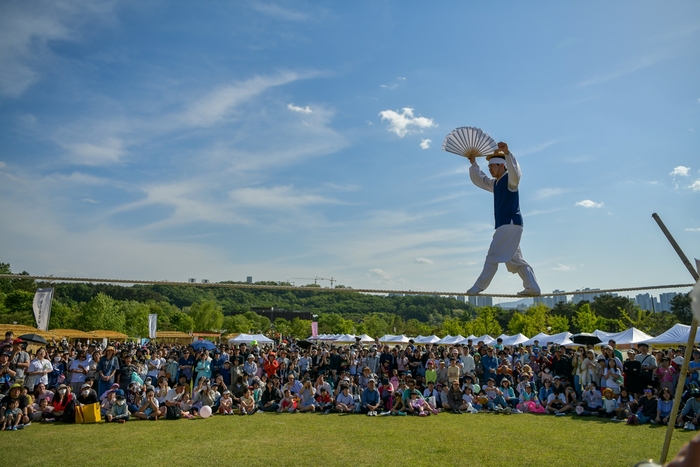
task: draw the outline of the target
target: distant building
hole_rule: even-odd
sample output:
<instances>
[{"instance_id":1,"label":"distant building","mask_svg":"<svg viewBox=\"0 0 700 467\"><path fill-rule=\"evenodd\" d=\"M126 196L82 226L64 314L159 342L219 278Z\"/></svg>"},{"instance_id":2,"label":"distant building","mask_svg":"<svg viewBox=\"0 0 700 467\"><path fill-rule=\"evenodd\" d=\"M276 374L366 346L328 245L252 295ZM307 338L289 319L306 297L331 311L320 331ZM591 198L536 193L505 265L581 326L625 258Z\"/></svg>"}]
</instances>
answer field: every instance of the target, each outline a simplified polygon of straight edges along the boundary
<instances>
[{"instance_id":1,"label":"distant building","mask_svg":"<svg viewBox=\"0 0 700 467\"><path fill-rule=\"evenodd\" d=\"M207 279L202 279L202 284L208 284L211 282Z\"/></svg>"},{"instance_id":2,"label":"distant building","mask_svg":"<svg viewBox=\"0 0 700 467\"><path fill-rule=\"evenodd\" d=\"M656 311L671 311L671 300L679 294L671 291L671 293L663 293L659 295L659 305Z\"/></svg>"},{"instance_id":3,"label":"distant building","mask_svg":"<svg viewBox=\"0 0 700 467\"><path fill-rule=\"evenodd\" d=\"M654 299L649 293L643 294L637 294L634 300L636 305L638 305L641 309L651 311L655 309L653 305Z\"/></svg>"},{"instance_id":4,"label":"distant building","mask_svg":"<svg viewBox=\"0 0 700 467\"><path fill-rule=\"evenodd\" d=\"M189 278L188 281L188 283L196 283L196 278Z\"/></svg>"},{"instance_id":5,"label":"distant building","mask_svg":"<svg viewBox=\"0 0 700 467\"><path fill-rule=\"evenodd\" d=\"M482 296L476 296L476 302L478 307L489 307L493 306L493 299L492 297Z\"/></svg>"},{"instance_id":6,"label":"distant building","mask_svg":"<svg viewBox=\"0 0 700 467\"><path fill-rule=\"evenodd\" d=\"M550 308L554 308L559 302L567 303L567 296L564 295L560 296L544 296L534 297L534 305L542 304ZM556 289L552 293L561 293L565 291Z\"/></svg>"},{"instance_id":7,"label":"distant building","mask_svg":"<svg viewBox=\"0 0 700 467\"><path fill-rule=\"evenodd\" d=\"M578 290L574 293L572 301L575 305L582 301L586 301L593 302L594 298L603 294L599 293L600 289L583 288L585 289Z\"/></svg>"},{"instance_id":8,"label":"distant building","mask_svg":"<svg viewBox=\"0 0 700 467\"><path fill-rule=\"evenodd\" d=\"M247 276L246 281L248 284L252 284L253 282L253 277L251 276Z\"/></svg>"}]
</instances>

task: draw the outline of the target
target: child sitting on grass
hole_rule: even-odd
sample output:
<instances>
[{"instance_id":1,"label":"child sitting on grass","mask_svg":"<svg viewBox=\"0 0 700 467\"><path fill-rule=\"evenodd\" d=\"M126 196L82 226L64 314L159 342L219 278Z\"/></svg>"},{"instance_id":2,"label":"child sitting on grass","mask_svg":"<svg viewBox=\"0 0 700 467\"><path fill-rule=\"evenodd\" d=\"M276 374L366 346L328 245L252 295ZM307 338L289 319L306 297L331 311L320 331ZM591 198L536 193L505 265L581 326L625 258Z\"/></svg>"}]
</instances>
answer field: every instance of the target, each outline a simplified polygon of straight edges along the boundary
<instances>
[{"instance_id":1,"label":"child sitting on grass","mask_svg":"<svg viewBox=\"0 0 700 467\"><path fill-rule=\"evenodd\" d=\"M219 406L218 413L225 415L233 415L233 399L231 398L231 394L229 390L225 390L223 393L221 398L219 402Z\"/></svg>"},{"instance_id":2,"label":"child sitting on grass","mask_svg":"<svg viewBox=\"0 0 700 467\"><path fill-rule=\"evenodd\" d=\"M123 391L120 389L115 392L115 402L110 408L105 418L106 422L113 422L124 423L129 420L130 416L125 396Z\"/></svg>"},{"instance_id":3,"label":"child sitting on grass","mask_svg":"<svg viewBox=\"0 0 700 467\"><path fill-rule=\"evenodd\" d=\"M281 402L279 407L278 412L282 412L286 411L290 413L294 413L297 412L296 407L297 407L297 403L291 393L290 389L284 389L284 396Z\"/></svg>"},{"instance_id":4,"label":"child sitting on grass","mask_svg":"<svg viewBox=\"0 0 700 467\"><path fill-rule=\"evenodd\" d=\"M9 402L8 408L5 413L5 417L4 422L0 430L1 431L7 430L14 431L18 430L18 426L22 418L23 414L19 407L19 399L14 399Z\"/></svg>"},{"instance_id":5,"label":"child sitting on grass","mask_svg":"<svg viewBox=\"0 0 700 467\"><path fill-rule=\"evenodd\" d=\"M241 396L239 407L241 415L253 415L256 411L256 404L254 398L250 389L246 388L243 393L242 398Z\"/></svg>"},{"instance_id":6,"label":"child sitting on grass","mask_svg":"<svg viewBox=\"0 0 700 467\"><path fill-rule=\"evenodd\" d=\"M598 410L599 415L608 418L614 418L617 414L618 405L613 389L608 387L604 389L603 394L602 407Z\"/></svg>"},{"instance_id":7,"label":"child sitting on grass","mask_svg":"<svg viewBox=\"0 0 700 467\"><path fill-rule=\"evenodd\" d=\"M410 396L410 405L419 416L427 416L431 413L437 415L438 413L437 409L432 408L426 400L421 398L418 392L415 389Z\"/></svg>"},{"instance_id":8,"label":"child sitting on grass","mask_svg":"<svg viewBox=\"0 0 700 467\"><path fill-rule=\"evenodd\" d=\"M406 408L403 402L403 395L401 391L396 391L394 394L394 404L390 412L391 415L406 416Z\"/></svg>"},{"instance_id":9,"label":"child sitting on grass","mask_svg":"<svg viewBox=\"0 0 700 467\"><path fill-rule=\"evenodd\" d=\"M328 414L333 408L333 400L325 386L320 389L320 394L318 397L317 402L319 406L319 410L321 410L324 414Z\"/></svg>"}]
</instances>

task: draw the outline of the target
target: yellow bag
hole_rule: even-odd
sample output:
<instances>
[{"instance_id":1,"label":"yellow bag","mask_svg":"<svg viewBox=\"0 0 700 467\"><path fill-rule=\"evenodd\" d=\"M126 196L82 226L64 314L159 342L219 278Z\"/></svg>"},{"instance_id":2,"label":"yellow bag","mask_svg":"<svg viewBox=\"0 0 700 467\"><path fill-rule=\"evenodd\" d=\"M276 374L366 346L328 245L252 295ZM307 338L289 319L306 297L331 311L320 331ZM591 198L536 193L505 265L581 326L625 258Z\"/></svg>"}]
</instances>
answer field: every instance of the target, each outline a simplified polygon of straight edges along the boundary
<instances>
[{"instance_id":1,"label":"yellow bag","mask_svg":"<svg viewBox=\"0 0 700 467\"><path fill-rule=\"evenodd\" d=\"M75 412L75 423L95 423L101 421L100 406L98 403L88 404L89 405L79 406L76 403Z\"/></svg>"}]
</instances>

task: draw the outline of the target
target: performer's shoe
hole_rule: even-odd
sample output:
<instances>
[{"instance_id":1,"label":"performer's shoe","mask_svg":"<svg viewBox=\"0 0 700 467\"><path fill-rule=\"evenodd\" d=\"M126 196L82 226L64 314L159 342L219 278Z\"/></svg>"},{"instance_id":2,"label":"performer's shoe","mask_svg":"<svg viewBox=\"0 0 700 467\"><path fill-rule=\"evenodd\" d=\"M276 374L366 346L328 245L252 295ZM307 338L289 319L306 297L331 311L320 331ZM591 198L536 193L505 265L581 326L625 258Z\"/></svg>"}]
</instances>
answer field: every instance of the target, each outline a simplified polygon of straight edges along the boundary
<instances>
[{"instance_id":1,"label":"performer's shoe","mask_svg":"<svg viewBox=\"0 0 700 467\"><path fill-rule=\"evenodd\" d=\"M525 289L517 293L518 296L530 297L531 296L540 296L541 294L540 290L535 289L531 288L525 288Z\"/></svg>"},{"instance_id":2,"label":"performer's shoe","mask_svg":"<svg viewBox=\"0 0 700 467\"><path fill-rule=\"evenodd\" d=\"M483 290L475 286L473 286L466 292L468 296L469 295L478 295Z\"/></svg>"}]
</instances>

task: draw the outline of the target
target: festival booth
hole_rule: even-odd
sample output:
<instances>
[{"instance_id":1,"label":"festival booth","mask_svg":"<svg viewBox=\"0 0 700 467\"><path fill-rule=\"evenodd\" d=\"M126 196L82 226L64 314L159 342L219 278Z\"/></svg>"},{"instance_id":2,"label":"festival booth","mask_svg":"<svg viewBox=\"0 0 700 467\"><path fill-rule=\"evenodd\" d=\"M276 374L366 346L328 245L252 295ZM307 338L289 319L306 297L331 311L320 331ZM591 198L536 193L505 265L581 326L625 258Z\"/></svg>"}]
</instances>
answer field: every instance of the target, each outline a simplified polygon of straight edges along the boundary
<instances>
[{"instance_id":1,"label":"festival booth","mask_svg":"<svg viewBox=\"0 0 700 467\"><path fill-rule=\"evenodd\" d=\"M93 331L90 331L89 334L92 334L96 339L101 340L105 340L105 339L109 342L117 341L120 342L124 342L129 338L126 334L115 331L107 330L97 330Z\"/></svg>"},{"instance_id":2,"label":"festival booth","mask_svg":"<svg viewBox=\"0 0 700 467\"><path fill-rule=\"evenodd\" d=\"M409 343L409 338L404 335L389 335L387 334L379 339L379 343L390 344L405 344Z\"/></svg>"},{"instance_id":3,"label":"festival booth","mask_svg":"<svg viewBox=\"0 0 700 467\"><path fill-rule=\"evenodd\" d=\"M193 342L193 337L189 334L184 332L178 331L156 331L156 341L160 343L166 343L186 345Z\"/></svg>"},{"instance_id":4,"label":"festival booth","mask_svg":"<svg viewBox=\"0 0 700 467\"><path fill-rule=\"evenodd\" d=\"M414 339L414 343L424 345L427 344L434 344L440 341L439 337L435 335L431 335L433 336L419 336Z\"/></svg>"},{"instance_id":5,"label":"festival booth","mask_svg":"<svg viewBox=\"0 0 700 467\"><path fill-rule=\"evenodd\" d=\"M476 343L483 341L485 345L490 345L496 342L496 339L495 339L490 336L486 334L485 335L477 337L472 341Z\"/></svg>"},{"instance_id":6,"label":"festival booth","mask_svg":"<svg viewBox=\"0 0 700 467\"><path fill-rule=\"evenodd\" d=\"M573 335L569 332L564 332L556 334L550 336L544 341L546 345L573 346L577 345L570 339Z\"/></svg>"},{"instance_id":7,"label":"festival booth","mask_svg":"<svg viewBox=\"0 0 700 467\"><path fill-rule=\"evenodd\" d=\"M502 337L503 339L502 345L505 346L516 346L522 344L528 340L528 337L520 333L513 336Z\"/></svg>"},{"instance_id":8,"label":"festival booth","mask_svg":"<svg viewBox=\"0 0 700 467\"><path fill-rule=\"evenodd\" d=\"M611 333L597 330L593 332L601 339L601 345L607 344L610 339L614 340L617 346L626 347L653 339L653 337L633 327L618 333Z\"/></svg>"},{"instance_id":9,"label":"festival booth","mask_svg":"<svg viewBox=\"0 0 700 467\"><path fill-rule=\"evenodd\" d=\"M354 344L356 341L356 336L352 334L345 334L341 335L332 341L335 343L341 344L342 343L350 343Z\"/></svg>"},{"instance_id":10,"label":"festival booth","mask_svg":"<svg viewBox=\"0 0 700 467\"><path fill-rule=\"evenodd\" d=\"M260 345L274 345L274 341L265 336L261 334L248 334L242 333L237 336L228 340L228 344L238 345L243 343L247 344L251 344L252 342L256 342Z\"/></svg>"},{"instance_id":11,"label":"festival booth","mask_svg":"<svg viewBox=\"0 0 700 467\"><path fill-rule=\"evenodd\" d=\"M460 343L465 339L462 335L452 336L448 335L438 341L437 344L442 345L453 345L459 343Z\"/></svg>"},{"instance_id":12,"label":"festival booth","mask_svg":"<svg viewBox=\"0 0 700 467\"><path fill-rule=\"evenodd\" d=\"M535 341L538 341L540 345L546 345L547 340L551 336L545 333L539 333L523 343L524 346L530 346L534 345Z\"/></svg>"},{"instance_id":13,"label":"festival booth","mask_svg":"<svg viewBox=\"0 0 700 467\"><path fill-rule=\"evenodd\" d=\"M50 332L61 338L66 338L70 342L83 341L86 343L89 341L93 341L97 340L96 337L91 334L79 330L69 329L55 329Z\"/></svg>"},{"instance_id":14,"label":"festival booth","mask_svg":"<svg viewBox=\"0 0 700 467\"><path fill-rule=\"evenodd\" d=\"M665 332L658 336L642 342L651 345L685 345L687 344L690 331L690 326L678 323ZM700 343L700 333L696 334L695 343Z\"/></svg>"},{"instance_id":15,"label":"festival booth","mask_svg":"<svg viewBox=\"0 0 700 467\"><path fill-rule=\"evenodd\" d=\"M363 334L359 336L361 344L362 343L374 343L375 341L375 339L371 337L366 334Z\"/></svg>"}]
</instances>

